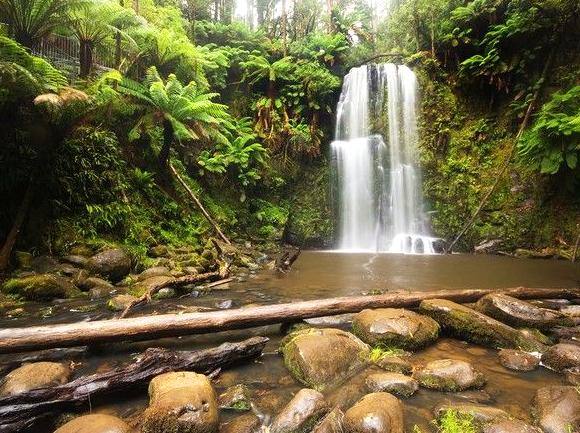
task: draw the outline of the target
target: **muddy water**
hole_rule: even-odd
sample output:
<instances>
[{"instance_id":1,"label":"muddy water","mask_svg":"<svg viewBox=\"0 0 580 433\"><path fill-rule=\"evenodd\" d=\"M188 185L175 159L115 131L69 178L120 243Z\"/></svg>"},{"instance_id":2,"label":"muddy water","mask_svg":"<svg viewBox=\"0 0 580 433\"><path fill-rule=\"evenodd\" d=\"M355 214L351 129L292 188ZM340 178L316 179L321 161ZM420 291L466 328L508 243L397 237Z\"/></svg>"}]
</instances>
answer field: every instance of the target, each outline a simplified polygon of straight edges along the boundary
<instances>
[{"instance_id":1,"label":"muddy water","mask_svg":"<svg viewBox=\"0 0 580 433\"><path fill-rule=\"evenodd\" d=\"M207 293L200 289L181 299L156 302L140 312L145 313L184 311L194 306L218 308L233 308L251 304L264 304L388 291L469 288L492 288L522 286L537 287L576 287L580 285L580 266L561 261L529 260L487 256L414 256L355 254L324 252L303 252L290 273L282 275L266 270L242 274L236 281ZM404 400L407 429L410 433L415 423L426 432L434 430L431 420L433 406L446 401L478 402L501 408L518 417L529 419L529 405L535 391L538 387L565 383L563 377L544 369L526 373L515 373L504 368L497 362L496 351L443 337L434 345L413 355L410 361L417 363L444 358L464 359L472 362L488 377L488 383L483 390L458 393L441 393L422 389L410 399ZM245 383L254 391L256 410L267 420L281 408L300 387L289 375L276 351L281 337L279 325L209 335L164 339L153 342L123 343L97 348L74 370L76 375L91 373L99 369L110 368L126 362L129 356L151 346L159 346L183 350L201 348L254 335L265 335L271 338L263 357L255 362L222 372L215 382L218 392L233 384ZM25 318L0 318L0 326L8 327L106 318L112 316L102 307L102 302L92 302L92 311L84 312L88 302L69 301L43 305L28 305ZM138 387L129 392L92 400L79 409L85 412L105 412L136 419L147 404L146 389ZM351 380L349 398L357 398L364 393L363 374ZM328 397L337 403L347 403L340 390L329 391ZM45 424L36 431L48 432L52 429ZM224 421L235 415L222 412ZM341 324L342 329L349 329L349 324ZM3 356L0 361L5 361L10 356Z\"/></svg>"}]
</instances>

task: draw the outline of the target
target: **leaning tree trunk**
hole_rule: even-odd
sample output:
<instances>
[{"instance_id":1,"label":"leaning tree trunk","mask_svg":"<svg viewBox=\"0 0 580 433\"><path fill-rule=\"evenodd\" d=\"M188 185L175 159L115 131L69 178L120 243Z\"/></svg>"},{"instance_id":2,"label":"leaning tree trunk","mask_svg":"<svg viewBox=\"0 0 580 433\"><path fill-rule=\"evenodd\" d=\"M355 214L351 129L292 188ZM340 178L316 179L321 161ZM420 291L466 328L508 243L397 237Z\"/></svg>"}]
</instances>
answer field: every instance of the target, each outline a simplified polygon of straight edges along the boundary
<instances>
[{"instance_id":1,"label":"leaning tree trunk","mask_svg":"<svg viewBox=\"0 0 580 433\"><path fill-rule=\"evenodd\" d=\"M173 127L170 121L164 118L163 123L163 144L158 156L158 161L160 166L164 171L168 168L170 152L172 143L174 138L174 132Z\"/></svg>"},{"instance_id":2,"label":"leaning tree trunk","mask_svg":"<svg viewBox=\"0 0 580 433\"><path fill-rule=\"evenodd\" d=\"M86 40L80 40L79 59L80 68L79 75L82 78L86 78L90 75L93 63L93 45L92 41Z\"/></svg>"}]
</instances>

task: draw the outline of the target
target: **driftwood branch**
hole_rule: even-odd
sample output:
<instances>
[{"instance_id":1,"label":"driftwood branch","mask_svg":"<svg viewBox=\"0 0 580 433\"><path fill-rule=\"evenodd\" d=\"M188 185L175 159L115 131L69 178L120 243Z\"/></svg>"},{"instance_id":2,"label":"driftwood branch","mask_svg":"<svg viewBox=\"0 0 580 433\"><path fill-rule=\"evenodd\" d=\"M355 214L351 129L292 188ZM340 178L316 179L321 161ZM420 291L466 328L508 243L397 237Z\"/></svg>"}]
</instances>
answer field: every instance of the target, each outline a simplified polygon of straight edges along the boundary
<instances>
[{"instance_id":1,"label":"driftwood branch","mask_svg":"<svg viewBox=\"0 0 580 433\"><path fill-rule=\"evenodd\" d=\"M309 318L357 312L367 308L396 307L416 308L421 301L428 299L446 299L460 303L475 302L482 296L493 293L501 293L523 299L580 298L580 289L526 288L521 287L509 289L480 289L446 290L394 293L372 296L343 297L246 308L197 313L167 314L121 319L19 328L0 329L0 353L7 353L56 347L64 347L125 340L148 340L164 337L197 334L258 326L299 320Z\"/></svg>"},{"instance_id":2,"label":"driftwood branch","mask_svg":"<svg viewBox=\"0 0 580 433\"><path fill-rule=\"evenodd\" d=\"M83 376L60 386L32 390L22 394L0 398L0 432L4 433L21 431L29 427L40 417L49 412L65 407L87 403L91 397L125 389L146 383L154 377L165 372L187 370L207 374L227 366L237 364L260 356L268 340L264 337L253 337L238 343L225 343L215 348L189 352L176 352L157 348L149 349L139 356L136 361L119 368L106 372Z\"/></svg>"},{"instance_id":3,"label":"driftwood branch","mask_svg":"<svg viewBox=\"0 0 580 433\"><path fill-rule=\"evenodd\" d=\"M285 252L276 260L275 267L277 271L284 273L288 272L291 268L293 264L297 259L301 252L301 248L292 252L287 251Z\"/></svg>"}]
</instances>

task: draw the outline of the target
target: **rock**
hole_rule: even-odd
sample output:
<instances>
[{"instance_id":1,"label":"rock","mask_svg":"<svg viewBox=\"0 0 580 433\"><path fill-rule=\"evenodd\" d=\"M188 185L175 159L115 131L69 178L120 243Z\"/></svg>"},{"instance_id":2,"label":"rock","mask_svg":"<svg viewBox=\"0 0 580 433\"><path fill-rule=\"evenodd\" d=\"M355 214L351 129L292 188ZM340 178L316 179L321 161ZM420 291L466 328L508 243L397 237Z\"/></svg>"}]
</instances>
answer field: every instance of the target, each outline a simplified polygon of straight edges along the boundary
<instances>
[{"instance_id":1,"label":"rock","mask_svg":"<svg viewBox=\"0 0 580 433\"><path fill-rule=\"evenodd\" d=\"M496 254L499 250L500 247L503 242L501 239L496 239L488 240L486 239L474 247L474 254Z\"/></svg>"},{"instance_id":2,"label":"rock","mask_svg":"<svg viewBox=\"0 0 580 433\"><path fill-rule=\"evenodd\" d=\"M546 330L558 325L565 326L572 326L573 322L570 318L560 312L535 306L528 302L505 295L501 294L490 294L481 298L476 304L476 308L483 313L509 325L517 327L528 327L537 328L541 330Z\"/></svg>"},{"instance_id":3,"label":"rock","mask_svg":"<svg viewBox=\"0 0 580 433\"><path fill-rule=\"evenodd\" d=\"M478 344L490 346L497 348L513 348L528 351L541 351L546 347L534 338L517 330L482 313L451 301L440 299L422 301L420 305L421 311L435 319L444 329L459 337Z\"/></svg>"},{"instance_id":4,"label":"rock","mask_svg":"<svg viewBox=\"0 0 580 433\"><path fill-rule=\"evenodd\" d=\"M88 293L89 295L90 300L98 300L106 298L112 294L113 289L107 289L106 287L96 286L98 287L91 288Z\"/></svg>"},{"instance_id":5,"label":"rock","mask_svg":"<svg viewBox=\"0 0 580 433\"><path fill-rule=\"evenodd\" d=\"M75 266L83 268L86 267L89 259L87 257L79 255L68 255L61 258L63 262L71 264Z\"/></svg>"},{"instance_id":6,"label":"rock","mask_svg":"<svg viewBox=\"0 0 580 433\"><path fill-rule=\"evenodd\" d=\"M34 389L63 384L67 382L71 374L70 368L62 363L50 362L34 362L36 363L25 364L11 372L3 378L0 388L0 397L20 394L28 391Z\"/></svg>"},{"instance_id":7,"label":"rock","mask_svg":"<svg viewBox=\"0 0 580 433\"><path fill-rule=\"evenodd\" d=\"M565 370L565 372L566 378L569 383L573 385L580 385L580 367L575 367Z\"/></svg>"},{"instance_id":8,"label":"rock","mask_svg":"<svg viewBox=\"0 0 580 433\"><path fill-rule=\"evenodd\" d=\"M158 266L150 268L149 268L145 270L138 275L136 276L137 281L141 281L148 280L146 279L153 277L166 276L171 276L171 272L170 271L167 267L163 266Z\"/></svg>"},{"instance_id":9,"label":"rock","mask_svg":"<svg viewBox=\"0 0 580 433\"><path fill-rule=\"evenodd\" d=\"M223 392L218 399L219 407L222 409L231 409L241 411L246 411L251 409L251 402L249 396L250 392L247 386L242 384L243 385L237 385L230 387Z\"/></svg>"},{"instance_id":10,"label":"rock","mask_svg":"<svg viewBox=\"0 0 580 433\"><path fill-rule=\"evenodd\" d=\"M282 343L281 349L285 364L294 378L302 383L315 389L321 390L347 377L354 371L360 368L368 357L370 351L369 347L352 334L341 330L332 328L316 329L311 328L295 332L287 336Z\"/></svg>"},{"instance_id":11,"label":"rock","mask_svg":"<svg viewBox=\"0 0 580 433\"><path fill-rule=\"evenodd\" d=\"M125 294L121 294L113 297L107 303L107 308L112 311L116 312L117 311L124 311L133 301L137 299L136 297L131 295Z\"/></svg>"},{"instance_id":12,"label":"rock","mask_svg":"<svg viewBox=\"0 0 580 433\"><path fill-rule=\"evenodd\" d=\"M451 403L449 404L442 404L437 406L434 411L436 418L440 419L443 415L451 410L460 416L467 417L465 416L471 417L476 421L480 423L486 423L501 419L505 419L511 416L503 410L489 406L466 403L468 404L458 403Z\"/></svg>"},{"instance_id":13,"label":"rock","mask_svg":"<svg viewBox=\"0 0 580 433\"><path fill-rule=\"evenodd\" d=\"M235 418L229 422L220 426L219 433L257 433L261 424L260 419L256 415L252 414L246 414Z\"/></svg>"},{"instance_id":14,"label":"rock","mask_svg":"<svg viewBox=\"0 0 580 433\"><path fill-rule=\"evenodd\" d=\"M559 343L549 348L546 352L542 354L541 361L547 367L559 372L569 368L580 367L580 346L575 344Z\"/></svg>"},{"instance_id":15,"label":"rock","mask_svg":"<svg viewBox=\"0 0 580 433\"><path fill-rule=\"evenodd\" d=\"M318 317L314 318L305 319L304 321L310 325L321 326L338 326L352 323L354 315L350 313L346 313L344 314Z\"/></svg>"},{"instance_id":16,"label":"rock","mask_svg":"<svg viewBox=\"0 0 580 433\"><path fill-rule=\"evenodd\" d=\"M345 431L349 433L403 433L404 429L403 407L400 401L395 397L387 393L375 393L367 394L349 409L345 413L344 418L344 422Z\"/></svg>"},{"instance_id":17,"label":"rock","mask_svg":"<svg viewBox=\"0 0 580 433\"><path fill-rule=\"evenodd\" d=\"M381 309L365 310L355 315L353 319L353 331L360 339L369 344L374 345L383 345L409 349L417 349L425 346L437 339L439 332L439 325L431 318L403 309L385 308Z\"/></svg>"},{"instance_id":18,"label":"rock","mask_svg":"<svg viewBox=\"0 0 580 433\"><path fill-rule=\"evenodd\" d=\"M566 306L561 308L560 311L561 313L573 318L579 318L580 316L580 305L569 305L571 306Z\"/></svg>"},{"instance_id":19,"label":"rock","mask_svg":"<svg viewBox=\"0 0 580 433\"><path fill-rule=\"evenodd\" d=\"M529 353L511 349L501 349L498 354L499 360L501 365L509 369L517 371L531 371L537 368L540 362L539 357Z\"/></svg>"},{"instance_id":20,"label":"rock","mask_svg":"<svg viewBox=\"0 0 580 433\"><path fill-rule=\"evenodd\" d=\"M530 425L520 420L516 419L499 419L490 422L484 425L482 429L482 433L542 433L542 431L536 427Z\"/></svg>"},{"instance_id":21,"label":"rock","mask_svg":"<svg viewBox=\"0 0 580 433\"><path fill-rule=\"evenodd\" d=\"M412 378L399 373L376 373L368 376L365 381L367 386L371 392L386 392L404 397L409 397L418 390L419 386L416 380Z\"/></svg>"},{"instance_id":22,"label":"rock","mask_svg":"<svg viewBox=\"0 0 580 433\"><path fill-rule=\"evenodd\" d=\"M517 248L514 253L514 256L520 258L541 259L560 258L558 254L555 250L548 248L543 249L545 250L540 251L528 250L530 249Z\"/></svg>"},{"instance_id":23,"label":"rock","mask_svg":"<svg viewBox=\"0 0 580 433\"><path fill-rule=\"evenodd\" d=\"M14 254L16 262L17 267L21 269L31 269L32 267L33 255L30 253L22 251L16 251Z\"/></svg>"},{"instance_id":24,"label":"rock","mask_svg":"<svg viewBox=\"0 0 580 433\"><path fill-rule=\"evenodd\" d=\"M374 362L375 365L386 371L391 372L405 374L411 374L413 368L412 364L408 361L398 356L388 356L383 356Z\"/></svg>"},{"instance_id":25,"label":"rock","mask_svg":"<svg viewBox=\"0 0 580 433\"><path fill-rule=\"evenodd\" d=\"M565 433L576 432L580 427L580 394L576 388L572 386L549 386L538 389L532 403L532 413L538 426L542 429L544 433Z\"/></svg>"},{"instance_id":26,"label":"rock","mask_svg":"<svg viewBox=\"0 0 580 433\"><path fill-rule=\"evenodd\" d=\"M105 290L111 291L115 289L113 285L107 281L101 278L95 277L89 277L80 283L79 287L84 290L89 290L95 288L101 288Z\"/></svg>"},{"instance_id":27,"label":"rock","mask_svg":"<svg viewBox=\"0 0 580 433\"><path fill-rule=\"evenodd\" d=\"M324 399L324 396L318 391L311 389L301 389L274 419L269 429L270 433L309 433L319 420L329 412L329 408Z\"/></svg>"},{"instance_id":28,"label":"rock","mask_svg":"<svg viewBox=\"0 0 580 433\"><path fill-rule=\"evenodd\" d=\"M520 328L519 331L526 337L537 340L539 342L547 346L553 345L555 342L553 339L543 333L539 330L534 328Z\"/></svg>"},{"instance_id":29,"label":"rock","mask_svg":"<svg viewBox=\"0 0 580 433\"><path fill-rule=\"evenodd\" d=\"M51 256L42 255L44 256L33 257L32 259L31 266L34 271L39 274L50 273L55 273L59 264L58 260Z\"/></svg>"},{"instance_id":30,"label":"rock","mask_svg":"<svg viewBox=\"0 0 580 433\"><path fill-rule=\"evenodd\" d=\"M339 408L335 408L322 419L322 421L317 424L311 433L344 433L343 426L343 422L344 414Z\"/></svg>"},{"instance_id":31,"label":"rock","mask_svg":"<svg viewBox=\"0 0 580 433\"><path fill-rule=\"evenodd\" d=\"M50 274L41 274L39 275L33 275L22 278L16 278L10 279L4 283L1 290L5 293L18 295L28 300L38 301L41 300L49 300L57 298L68 298L78 296L82 293L66 278Z\"/></svg>"},{"instance_id":32,"label":"rock","mask_svg":"<svg viewBox=\"0 0 580 433\"><path fill-rule=\"evenodd\" d=\"M121 419L112 415L100 414L91 414L78 417L68 422L56 430L54 433L128 433L132 431L129 425Z\"/></svg>"},{"instance_id":33,"label":"rock","mask_svg":"<svg viewBox=\"0 0 580 433\"><path fill-rule=\"evenodd\" d=\"M422 387L443 391L462 391L468 389L482 387L486 382L484 376L469 363L461 360L445 359L432 361L421 367L414 372L413 376L419 383Z\"/></svg>"},{"instance_id":34,"label":"rock","mask_svg":"<svg viewBox=\"0 0 580 433\"><path fill-rule=\"evenodd\" d=\"M150 382L149 389L150 403L143 415L143 422L142 433L216 433L218 428L218 408L216 396L209 380L206 376L191 372L173 372L158 375Z\"/></svg>"},{"instance_id":35,"label":"rock","mask_svg":"<svg viewBox=\"0 0 580 433\"><path fill-rule=\"evenodd\" d=\"M175 298L179 295L178 294L176 290L172 288L167 287L161 289L156 293L153 295L153 299L161 300L164 299L170 299Z\"/></svg>"},{"instance_id":36,"label":"rock","mask_svg":"<svg viewBox=\"0 0 580 433\"><path fill-rule=\"evenodd\" d=\"M115 282L119 281L129 273L131 269L131 259L125 250L118 248L103 251L91 257L87 263L87 267L91 272L99 274L106 277L112 281Z\"/></svg>"},{"instance_id":37,"label":"rock","mask_svg":"<svg viewBox=\"0 0 580 433\"><path fill-rule=\"evenodd\" d=\"M156 245L158 246L154 246L149 249L148 254L149 256L154 258L163 257L167 256L169 252L168 248L164 245Z\"/></svg>"},{"instance_id":38,"label":"rock","mask_svg":"<svg viewBox=\"0 0 580 433\"><path fill-rule=\"evenodd\" d=\"M69 254L72 255L83 256L88 258L89 257L93 255L93 250L89 247L86 245L79 244L74 246L69 250Z\"/></svg>"},{"instance_id":39,"label":"rock","mask_svg":"<svg viewBox=\"0 0 580 433\"><path fill-rule=\"evenodd\" d=\"M139 282L131 287L131 293L136 296L141 296L152 288L159 285L167 282L173 280L173 277L167 276L155 276Z\"/></svg>"}]
</instances>

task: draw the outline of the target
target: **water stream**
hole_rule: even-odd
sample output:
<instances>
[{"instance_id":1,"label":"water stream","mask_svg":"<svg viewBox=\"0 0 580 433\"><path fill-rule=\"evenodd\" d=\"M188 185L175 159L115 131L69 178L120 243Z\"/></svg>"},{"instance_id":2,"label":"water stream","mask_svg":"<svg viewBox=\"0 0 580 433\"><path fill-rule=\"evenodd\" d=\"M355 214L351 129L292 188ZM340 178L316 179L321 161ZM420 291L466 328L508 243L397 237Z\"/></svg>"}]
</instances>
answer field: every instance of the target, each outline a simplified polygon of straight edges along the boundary
<instances>
[{"instance_id":1,"label":"water stream","mask_svg":"<svg viewBox=\"0 0 580 433\"><path fill-rule=\"evenodd\" d=\"M337 205L338 249L345 251L374 251L419 254L434 254L433 243L435 239L429 233L429 225L423 207L420 172L416 162L416 150L418 138L417 119L417 80L415 74L406 66L389 64L354 67L345 78L337 110L337 121L335 139L331 146Z\"/></svg>"}]
</instances>

